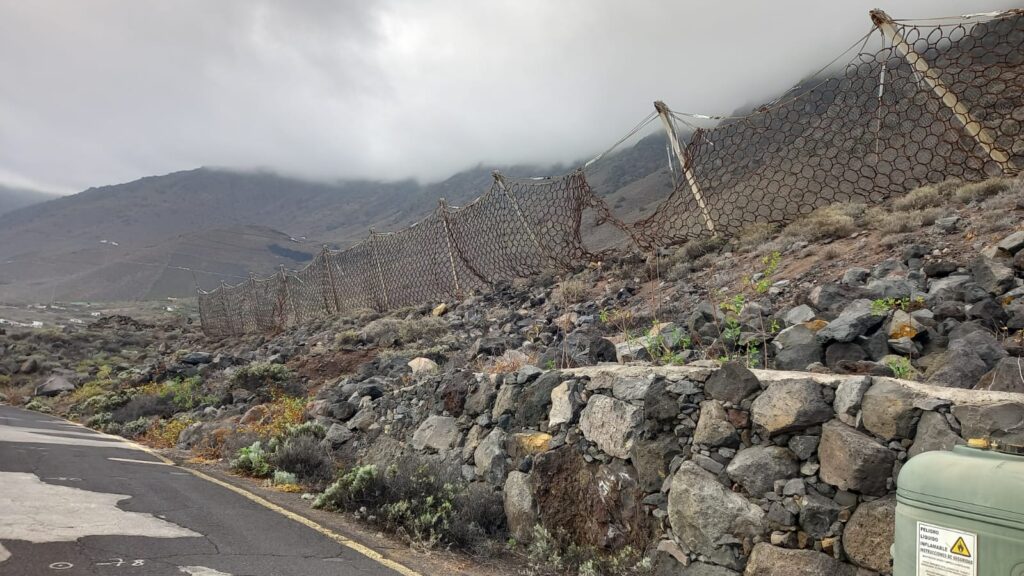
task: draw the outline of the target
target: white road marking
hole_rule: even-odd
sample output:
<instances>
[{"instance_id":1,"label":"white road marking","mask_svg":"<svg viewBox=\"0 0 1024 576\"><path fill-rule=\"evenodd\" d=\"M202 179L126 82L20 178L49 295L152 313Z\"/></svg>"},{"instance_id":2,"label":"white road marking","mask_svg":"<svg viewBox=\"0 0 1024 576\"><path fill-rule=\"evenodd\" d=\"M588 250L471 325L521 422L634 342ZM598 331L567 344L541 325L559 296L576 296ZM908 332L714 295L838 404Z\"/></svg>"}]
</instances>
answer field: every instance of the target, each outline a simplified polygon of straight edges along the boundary
<instances>
[{"instance_id":1,"label":"white road marking","mask_svg":"<svg viewBox=\"0 0 1024 576\"><path fill-rule=\"evenodd\" d=\"M2 543L0 543L0 563L2 563L10 557L10 552L4 547Z\"/></svg>"},{"instance_id":2,"label":"white road marking","mask_svg":"<svg viewBox=\"0 0 1024 576\"><path fill-rule=\"evenodd\" d=\"M198 566L185 566L179 567L179 571L193 576L233 576L230 574L206 567Z\"/></svg>"},{"instance_id":3,"label":"white road marking","mask_svg":"<svg viewBox=\"0 0 1024 576\"><path fill-rule=\"evenodd\" d=\"M152 460L141 460L122 458L113 457L109 457L107 460L119 462L146 464L164 466L173 466L173 464L168 463L160 461Z\"/></svg>"},{"instance_id":4,"label":"white road marking","mask_svg":"<svg viewBox=\"0 0 1024 576\"><path fill-rule=\"evenodd\" d=\"M21 443L52 444L137 450L140 449L128 443L116 442L105 439L95 434L75 433L75 437L49 435L37 428L33 428L9 426L0 426L0 442ZM71 434L70 431L63 434Z\"/></svg>"},{"instance_id":5,"label":"white road marking","mask_svg":"<svg viewBox=\"0 0 1024 576\"><path fill-rule=\"evenodd\" d=\"M20 540L36 543L74 541L84 536L101 535L125 535L164 538L202 537L201 534L146 513L124 511L117 507L118 502L132 497L128 495L95 492L67 486L47 484L31 473L0 472L0 510L4 511L4 522L0 524L0 540Z\"/></svg>"}]
</instances>

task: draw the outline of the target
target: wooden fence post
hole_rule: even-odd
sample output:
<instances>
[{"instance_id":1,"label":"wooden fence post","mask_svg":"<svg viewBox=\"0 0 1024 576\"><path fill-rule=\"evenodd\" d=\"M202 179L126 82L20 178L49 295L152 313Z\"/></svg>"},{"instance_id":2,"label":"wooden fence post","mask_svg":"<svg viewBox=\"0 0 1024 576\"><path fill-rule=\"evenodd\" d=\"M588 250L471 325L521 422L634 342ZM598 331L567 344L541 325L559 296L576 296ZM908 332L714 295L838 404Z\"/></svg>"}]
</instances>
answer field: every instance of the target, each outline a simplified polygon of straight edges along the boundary
<instances>
[{"instance_id":1,"label":"wooden fence post","mask_svg":"<svg viewBox=\"0 0 1024 576\"><path fill-rule=\"evenodd\" d=\"M447 211L447 205L444 198L440 198L438 210L443 224L446 243L452 276L454 284L456 297L461 297L462 292L455 262L455 258L452 243L452 234L450 228Z\"/></svg>"},{"instance_id":2,"label":"wooden fence post","mask_svg":"<svg viewBox=\"0 0 1024 576\"><path fill-rule=\"evenodd\" d=\"M388 296L387 289L377 247L374 241L375 233L371 227L368 240L375 265L381 291L382 302L383 306L382 311L389 308Z\"/></svg>"},{"instance_id":3,"label":"wooden fence post","mask_svg":"<svg viewBox=\"0 0 1024 576\"><path fill-rule=\"evenodd\" d=\"M663 123L669 142L692 193L700 209L707 228L712 234L716 234L714 222L707 207L703 194L693 172L691 158L687 151L683 149L678 139L677 132L668 107L661 101L657 101L653 103Z\"/></svg>"}]
</instances>

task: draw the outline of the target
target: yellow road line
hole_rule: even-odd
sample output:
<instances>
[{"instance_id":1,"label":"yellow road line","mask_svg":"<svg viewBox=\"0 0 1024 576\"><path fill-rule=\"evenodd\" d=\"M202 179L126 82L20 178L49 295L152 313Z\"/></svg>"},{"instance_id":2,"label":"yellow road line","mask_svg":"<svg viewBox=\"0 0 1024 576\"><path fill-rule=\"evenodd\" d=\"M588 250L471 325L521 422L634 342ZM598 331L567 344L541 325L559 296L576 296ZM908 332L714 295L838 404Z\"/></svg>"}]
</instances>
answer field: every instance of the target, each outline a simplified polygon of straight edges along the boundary
<instances>
[{"instance_id":1,"label":"yellow road line","mask_svg":"<svg viewBox=\"0 0 1024 576\"><path fill-rule=\"evenodd\" d=\"M197 477L220 486L238 494L253 502L318 532L336 542L404 576L423 576L423 575L399 563L364 545L343 536L321 525L310 519L286 509L240 487L216 478L194 469L179 466L169 459L146 446L125 438L93 430L81 424L56 416L65 421L95 433L121 441L147 453L159 459L164 463L184 470Z\"/></svg>"}]
</instances>

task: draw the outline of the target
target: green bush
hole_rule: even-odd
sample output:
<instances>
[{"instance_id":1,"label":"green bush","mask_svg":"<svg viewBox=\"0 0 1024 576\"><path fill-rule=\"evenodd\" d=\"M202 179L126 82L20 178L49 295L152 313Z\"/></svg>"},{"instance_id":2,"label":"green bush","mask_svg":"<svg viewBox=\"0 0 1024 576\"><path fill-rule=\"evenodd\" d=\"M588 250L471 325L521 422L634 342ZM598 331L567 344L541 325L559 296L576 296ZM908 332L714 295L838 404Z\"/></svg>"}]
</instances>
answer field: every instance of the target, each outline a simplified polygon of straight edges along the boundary
<instances>
[{"instance_id":1,"label":"green bush","mask_svg":"<svg viewBox=\"0 0 1024 576\"><path fill-rule=\"evenodd\" d=\"M49 405L42 401L38 399L32 399L29 403L25 405L25 409L50 414L53 410Z\"/></svg>"},{"instance_id":2,"label":"green bush","mask_svg":"<svg viewBox=\"0 0 1024 576\"><path fill-rule=\"evenodd\" d=\"M255 477L262 478L269 476L273 472L273 468L268 459L268 454L263 448L261 442L257 441L250 446L241 448L237 453L235 458L230 463L230 467L235 471L242 474Z\"/></svg>"},{"instance_id":3,"label":"green bush","mask_svg":"<svg viewBox=\"0 0 1024 576\"><path fill-rule=\"evenodd\" d=\"M383 471L373 465L358 466L345 473L314 501L314 507L330 510L351 511L365 511L366 517L386 530L403 534L412 542L427 547L446 545L469 547L485 538L499 537L504 534L506 524L500 496L488 486L465 484L455 470L438 463L405 455Z\"/></svg>"},{"instance_id":4,"label":"green bush","mask_svg":"<svg viewBox=\"0 0 1024 576\"><path fill-rule=\"evenodd\" d=\"M275 486L288 485L293 485L298 484L298 479L296 475L292 473L281 470L277 470L273 473L272 482Z\"/></svg>"},{"instance_id":5,"label":"green bush","mask_svg":"<svg viewBox=\"0 0 1024 576\"><path fill-rule=\"evenodd\" d=\"M579 546L573 543L565 544L565 533L553 534L542 526L536 525L533 530L530 543L526 547L526 574L538 576L551 576L574 573L580 576L648 576L654 573L653 563L634 548L628 546L614 553L608 553L592 547Z\"/></svg>"},{"instance_id":6,"label":"green bush","mask_svg":"<svg viewBox=\"0 0 1024 576\"><path fill-rule=\"evenodd\" d=\"M207 396L202 393L202 379L198 376L194 376L182 379L174 379L164 383L164 388L170 396L175 407L180 411L188 411L205 404L208 404L214 401L211 397Z\"/></svg>"},{"instance_id":7,"label":"green bush","mask_svg":"<svg viewBox=\"0 0 1024 576\"><path fill-rule=\"evenodd\" d=\"M142 417L126 423L121 426L120 435L121 435L127 438L136 438L145 434L149 429L151 425L151 421L148 418Z\"/></svg>"},{"instance_id":8,"label":"green bush","mask_svg":"<svg viewBox=\"0 0 1024 576\"><path fill-rule=\"evenodd\" d=\"M276 468L294 474L305 483L318 487L324 486L333 479L335 466L333 460L325 447L322 446L316 437L308 434L301 434L286 439L277 446L270 460Z\"/></svg>"},{"instance_id":9,"label":"green bush","mask_svg":"<svg viewBox=\"0 0 1024 576\"><path fill-rule=\"evenodd\" d=\"M232 385L252 391L265 386L282 386L290 382L294 375L285 365L262 362L253 362L235 372L231 380Z\"/></svg>"}]
</instances>

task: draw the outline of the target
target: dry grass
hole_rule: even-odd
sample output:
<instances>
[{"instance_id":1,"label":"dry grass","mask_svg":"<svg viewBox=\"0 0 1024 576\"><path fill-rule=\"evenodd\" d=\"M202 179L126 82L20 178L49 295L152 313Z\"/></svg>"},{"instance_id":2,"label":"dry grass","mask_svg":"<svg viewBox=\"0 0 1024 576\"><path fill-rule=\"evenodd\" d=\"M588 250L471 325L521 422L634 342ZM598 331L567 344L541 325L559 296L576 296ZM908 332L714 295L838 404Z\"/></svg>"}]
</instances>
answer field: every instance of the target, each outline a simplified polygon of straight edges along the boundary
<instances>
[{"instance_id":1,"label":"dry grass","mask_svg":"<svg viewBox=\"0 0 1024 576\"><path fill-rule=\"evenodd\" d=\"M151 427L141 439L142 443L151 447L166 448L172 448L176 445L181 432L195 421L189 419L175 419L171 420L164 420Z\"/></svg>"},{"instance_id":2,"label":"dry grass","mask_svg":"<svg viewBox=\"0 0 1024 576\"><path fill-rule=\"evenodd\" d=\"M778 233L778 226L773 223L758 223L746 226L740 231L736 239L736 243L739 248L746 251L756 249L775 237Z\"/></svg>"},{"instance_id":3,"label":"dry grass","mask_svg":"<svg viewBox=\"0 0 1024 576\"><path fill-rule=\"evenodd\" d=\"M588 289L587 284L580 280L574 279L570 279L562 282L559 288L558 297L562 304L567 305L579 303L587 299L588 293Z\"/></svg>"},{"instance_id":4,"label":"dry grass","mask_svg":"<svg viewBox=\"0 0 1024 576\"><path fill-rule=\"evenodd\" d=\"M955 195L955 191L964 183L959 179L950 179L937 184L931 184L920 187L909 192L905 195L895 199L892 203L893 209L901 211L909 211L942 206L948 204Z\"/></svg>"},{"instance_id":5,"label":"dry grass","mask_svg":"<svg viewBox=\"0 0 1024 576\"><path fill-rule=\"evenodd\" d=\"M865 213L866 205L857 203L851 204L836 204L820 208L793 222L784 229L783 234L788 237L800 239L810 242L828 239L837 239L846 237L861 229L861 220Z\"/></svg>"},{"instance_id":6,"label":"dry grass","mask_svg":"<svg viewBox=\"0 0 1024 576\"><path fill-rule=\"evenodd\" d=\"M974 201L978 201L993 197L1013 187L1015 183L1014 179L1006 178L993 178L977 182L972 182L963 185L956 190L955 195L956 200L962 203L968 203Z\"/></svg>"}]
</instances>

